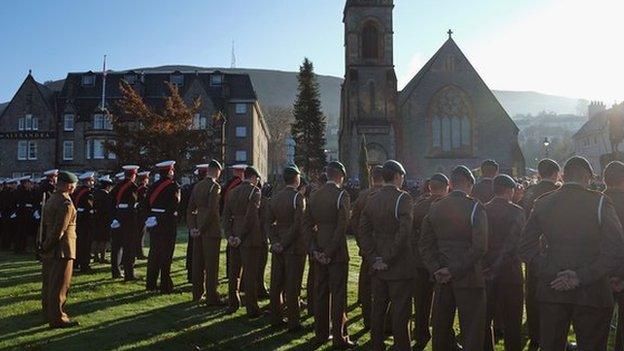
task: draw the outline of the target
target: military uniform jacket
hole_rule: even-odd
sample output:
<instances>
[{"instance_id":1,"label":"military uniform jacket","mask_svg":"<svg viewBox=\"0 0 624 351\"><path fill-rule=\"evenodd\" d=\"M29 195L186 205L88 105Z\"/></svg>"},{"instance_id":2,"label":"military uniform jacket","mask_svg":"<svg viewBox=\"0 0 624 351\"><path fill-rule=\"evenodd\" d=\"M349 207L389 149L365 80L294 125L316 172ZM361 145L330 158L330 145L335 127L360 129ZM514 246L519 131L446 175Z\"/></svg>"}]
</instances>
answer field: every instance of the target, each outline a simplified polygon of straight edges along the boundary
<instances>
[{"instance_id":1,"label":"military uniform jacket","mask_svg":"<svg viewBox=\"0 0 624 351\"><path fill-rule=\"evenodd\" d=\"M79 221L83 219L91 219L96 212L95 203L94 190L86 186L81 186L76 189L72 195L74 205L77 211L78 219Z\"/></svg>"},{"instance_id":2,"label":"military uniform jacket","mask_svg":"<svg viewBox=\"0 0 624 351\"><path fill-rule=\"evenodd\" d=\"M521 207L503 199L496 197L485 205L486 212L489 224L488 246L484 259L484 267L490 270L490 274L500 283L513 284L521 284L523 278L522 273L521 262L517 254L517 249L519 242L521 233L525 223L525 218L524 211Z\"/></svg>"},{"instance_id":3,"label":"military uniform jacket","mask_svg":"<svg viewBox=\"0 0 624 351\"><path fill-rule=\"evenodd\" d=\"M378 185L377 187L373 187L362 190L358 195L358 196L352 207L352 212L351 216L350 225L351 229L355 232L355 236L357 243L359 247L361 246L360 241L359 227L361 215L371 195L375 193L382 188ZM360 248L359 256L362 256L362 252Z\"/></svg>"},{"instance_id":4,"label":"military uniform jacket","mask_svg":"<svg viewBox=\"0 0 624 351\"><path fill-rule=\"evenodd\" d=\"M148 209L147 216L152 216L157 218L157 227L167 224L168 225L175 225L177 221L178 212L177 212L181 197L180 188L178 183L171 179L164 177L150 186L147 191L145 199L146 203L146 208Z\"/></svg>"},{"instance_id":5,"label":"military uniform jacket","mask_svg":"<svg viewBox=\"0 0 624 351\"><path fill-rule=\"evenodd\" d=\"M538 183L534 185L527 188L522 199L520 201L520 205L524 208L527 219L532 210L535 200L547 193L557 190L560 187L553 182L548 180L543 180Z\"/></svg>"},{"instance_id":6,"label":"military uniform jacket","mask_svg":"<svg viewBox=\"0 0 624 351\"><path fill-rule=\"evenodd\" d=\"M138 187L132 180L125 180L114 187L111 193L113 197L115 208L115 218L120 222L122 222L130 217L136 218L138 205L138 192L137 194Z\"/></svg>"},{"instance_id":7,"label":"military uniform jacket","mask_svg":"<svg viewBox=\"0 0 624 351\"><path fill-rule=\"evenodd\" d=\"M16 208L15 193L17 191L6 188L2 192L2 201L0 205L2 212L2 217L9 220L11 216L15 213Z\"/></svg>"},{"instance_id":8,"label":"military uniform jacket","mask_svg":"<svg viewBox=\"0 0 624 351\"><path fill-rule=\"evenodd\" d=\"M43 199L44 193L46 197L46 202L48 198L49 199L54 192L55 191L55 187L52 183L48 177L40 182L37 192L38 202L37 210L38 208L40 210L42 206Z\"/></svg>"},{"instance_id":9,"label":"military uniform jacket","mask_svg":"<svg viewBox=\"0 0 624 351\"><path fill-rule=\"evenodd\" d=\"M349 260L347 244L346 233L350 215L350 198L349 194L334 183L328 182L311 194L305 217L305 229L310 240L310 252L318 251L322 252L333 262L345 262Z\"/></svg>"},{"instance_id":10,"label":"military uniform jacket","mask_svg":"<svg viewBox=\"0 0 624 351\"><path fill-rule=\"evenodd\" d=\"M36 197L35 191L31 190L27 190L20 185L14 193L16 212L17 217L22 219L31 220L33 219L32 216L38 204Z\"/></svg>"},{"instance_id":11,"label":"military uniform jacket","mask_svg":"<svg viewBox=\"0 0 624 351\"><path fill-rule=\"evenodd\" d=\"M372 194L362 214L359 227L361 247L364 259L366 259L372 264L376 257L380 257L388 266L387 270L375 272L377 278L390 280L409 279L413 278L414 274L413 268L415 263L415 258L412 245L413 205L411 196L406 192L400 190L394 186L384 186L382 189Z\"/></svg>"},{"instance_id":12,"label":"military uniform jacket","mask_svg":"<svg viewBox=\"0 0 624 351\"><path fill-rule=\"evenodd\" d=\"M424 263L432 274L440 268L446 267L450 270L452 277L452 283L454 287L484 287L484 279L482 269L482 259L487 248L488 226L487 216L485 210L479 201L460 191L453 191L448 195L433 203L429 213L423 221L419 243L419 250Z\"/></svg>"},{"instance_id":13,"label":"military uniform jacket","mask_svg":"<svg viewBox=\"0 0 624 351\"><path fill-rule=\"evenodd\" d=\"M95 229L99 231L108 230L113 218L114 213L115 209L114 205L114 201L110 193L102 189L98 189L94 191L94 204L97 215L95 218Z\"/></svg>"},{"instance_id":14,"label":"military uniform jacket","mask_svg":"<svg viewBox=\"0 0 624 351\"><path fill-rule=\"evenodd\" d=\"M306 207L306 202L304 198L295 188L287 186L281 190L271 198L266 210L266 230L271 244L281 243L285 254L304 255L307 253L307 241L304 234L303 224Z\"/></svg>"},{"instance_id":15,"label":"military uniform jacket","mask_svg":"<svg viewBox=\"0 0 624 351\"><path fill-rule=\"evenodd\" d=\"M483 204L485 204L491 200L494 196L493 189L493 180L490 178L482 178L478 183L474 185L473 190L471 196L479 201Z\"/></svg>"},{"instance_id":16,"label":"military uniform jacket","mask_svg":"<svg viewBox=\"0 0 624 351\"><path fill-rule=\"evenodd\" d=\"M186 215L188 227L192 229L198 229L203 237L218 239L221 238L221 231L219 207L221 192L221 187L214 179L207 177L195 185L190 195L186 211Z\"/></svg>"},{"instance_id":17,"label":"military uniform jacket","mask_svg":"<svg viewBox=\"0 0 624 351\"><path fill-rule=\"evenodd\" d=\"M609 274L624 263L624 242L622 236L622 228L611 200L601 193L589 190L581 185L569 183L564 185L558 190L547 194L535 201L534 208L523 231L519 251L520 257L538 272L537 300L545 302L562 303L600 307L610 307L614 303L608 279ZM571 291L558 292L550 288L549 283L555 279L558 272L568 269L575 270L582 286ZM548 245L541 251L539 240L543 234Z\"/></svg>"},{"instance_id":18,"label":"military uniform jacket","mask_svg":"<svg viewBox=\"0 0 624 351\"><path fill-rule=\"evenodd\" d=\"M259 211L261 196L261 190L247 181L245 181L228 192L223 213L223 226L225 230L226 236L233 236L241 239L241 247L262 247L263 243L262 231L260 226Z\"/></svg>"},{"instance_id":19,"label":"military uniform jacket","mask_svg":"<svg viewBox=\"0 0 624 351\"><path fill-rule=\"evenodd\" d=\"M422 260L420 253L419 246L419 242L421 234L422 223L427 214L428 214L432 204L436 201L442 197L439 195L431 195L427 197L422 197L414 203L413 214L413 234L411 235L412 245L414 253L415 259L415 265L420 268L425 268L424 262Z\"/></svg>"},{"instance_id":20,"label":"military uniform jacket","mask_svg":"<svg viewBox=\"0 0 624 351\"><path fill-rule=\"evenodd\" d=\"M49 258L53 258L76 259L76 210L69 195L59 192L55 192L46 203L43 220L43 224L45 235L45 240L43 244L43 252L42 257Z\"/></svg>"}]
</instances>

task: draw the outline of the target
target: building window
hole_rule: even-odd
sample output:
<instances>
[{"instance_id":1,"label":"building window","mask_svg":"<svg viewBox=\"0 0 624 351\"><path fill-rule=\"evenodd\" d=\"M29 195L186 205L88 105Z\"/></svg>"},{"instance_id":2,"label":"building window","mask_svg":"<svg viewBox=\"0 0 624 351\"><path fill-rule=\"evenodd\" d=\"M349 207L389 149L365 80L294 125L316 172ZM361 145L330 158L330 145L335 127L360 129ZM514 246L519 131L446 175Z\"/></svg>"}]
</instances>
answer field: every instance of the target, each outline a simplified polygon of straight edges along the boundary
<instances>
[{"instance_id":1,"label":"building window","mask_svg":"<svg viewBox=\"0 0 624 351\"><path fill-rule=\"evenodd\" d=\"M379 31L376 24L372 22L368 22L364 27L362 31L362 57L365 59L378 59L380 55L379 44Z\"/></svg>"},{"instance_id":2,"label":"building window","mask_svg":"<svg viewBox=\"0 0 624 351\"><path fill-rule=\"evenodd\" d=\"M242 138L247 137L247 128L243 126L241 127L236 127L236 137Z\"/></svg>"},{"instance_id":3,"label":"building window","mask_svg":"<svg viewBox=\"0 0 624 351\"><path fill-rule=\"evenodd\" d=\"M90 160L92 157L92 140L86 140L85 154L85 158L88 160Z\"/></svg>"},{"instance_id":4,"label":"building window","mask_svg":"<svg viewBox=\"0 0 624 351\"><path fill-rule=\"evenodd\" d=\"M113 160L115 160L117 158L115 153L113 151L109 151L108 154L108 159ZM109 141L109 143L111 146L115 146L116 145L116 141L114 140Z\"/></svg>"},{"instance_id":5,"label":"building window","mask_svg":"<svg viewBox=\"0 0 624 351\"><path fill-rule=\"evenodd\" d=\"M241 150L237 150L235 156L236 162L246 162L247 160L247 151Z\"/></svg>"},{"instance_id":6,"label":"building window","mask_svg":"<svg viewBox=\"0 0 624 351\"><path fill-rule=\"evenodd\" d=\"M28 152L28 141L18 141L18 156L17 154L18 160L27 160Z\"/></svg>"},{"instance_id":7,"label":"building window","mask_svg":"<svg viewBox=\"0 0 624 351\"><path fill-rule=\"evenodd\" d=\"M212 74L211 77L211 86L221 86L223 82L223 75L219 74Z\"/></svg>"},{"instance_id":8,"label":"building window","mask_svg":"<svg viewBox=\"0 0 624 351\"><path fill-rule=\"evenodd\" d=\"M28 160L37 160L37 145L36 141L28 141Z\"/></svg>"},{"instance_id":9,"label":"building window","mask_svg":"<svg viewBox=\"0 0 624 351\"><path fill-rule=\"evenodd\" d=\"M95 75L91 74L87 74L82 76L82 85L85 86L94 86L95 84Z\"/></svg>"},{"instance_id":10,"label":"building window","mask_svg":"<svg viewBox=\"0 0 624 351\"><path fill-rule=\"evenodd\" d=\"M184 83L184 77L182 74L176 73L178 74L172 74L170 77L170 83L178 86L182 86Z\"/></svg>"},{"instance_id":11,"label":"building window","mask_svg":"<svg viewBox=\"0 0 624 351\"><path fill-rule=\"evenodd\" d=\"M132 85L136 83L137 79L137 75L135 74L126 74L124 77L125 82L128 84Z\"/></svg>"},{"instance_id":12,"label":"building window","mask_svg":"<svg viewBox=\"0 0 624 351\"><path fill-rule=\"evenodd\" d=\"M235 106L235 113L238 114L246 114L247 112L247 104L243 103L237 103Z\"/></svg>"},{"instance_id":13,"label":"building window","mask_svg":"<svg viewBox=\"0 0 624 351\"><path fill-rule=\"evenodd\" d=\"M67 141L63 141L63 160L73 160L74 158L74 143L73 141L69 141L65 140Z\"/></svg>"},{"instance_id":14,"label":"building window","mask_svg":"<svg viewBox=\"0 0 624 351\"><path fill-rule=\"evenodd\" d=\"M207 120L206 116L202 116L202 115L198 113L194 115L193 119L193 123L191 127L192 130L203 130L207 128Z\"/></svg>"},{"instance_id":15,"label":"building window","mask_svg":"<svg viewBox=\"0 0 624 351\"><path fill-rule=\"evenodd\" d=\"M18 120L18 130L21 131L25 130L25 117L20 117Z\"/></svg>"},{"instance_id":16,"label":"building window","mask_svg":"<svg viewBox=\"0 0 624 351\"><path fill-rule=\"evenodd\" d=\"M104 140L100 139L93 139L93 148L92 146L93 154L93 159L105 159L105 144Z\"/></svg>"},{"instance_id":17,"label":"building window","mask_svg":"<svg viewBox=\"0 0 624 351\"><path fill-rule=\"evenodd\" d=\"M438 92L433 98L429 111L430 120L429 124L430 142L430 152L431 156L443 156L464 157L472 155L472 126L473 122L472 109L468 98L464 92L453 86L447 86Z\"/></svg>"},{"instance_id":18,"label":"building window","mask_svg":"<svg viewBox=\"0 0 624 351\"><path fill-rule=\"evenodd\" d=\"M26 114L24 118L19 118L18 123L18 130L23 131L23 130L30 131L32 130L37 131L39 128L38 123L38 119L37 117L33 117L32 114Z\"/></svg>"},{"instance_id":19,"label":"building window","mask_svg":"<svg viewBox=\"0 0 624 351\"><path fill-rule=\"evenodd\" d=\"M107 114L95 114L93 117L93 129L96 130L111 130L113 129L112 120L111 116Z\"/></svg>"},{"instance_id":20,"label":"building window","mask_svg":"<svg viewBox=\"0 0 624 351\"><path fill-rule=\"evenodd\" d=\"M74 115L72 114L66 114L64 117L64 131L74 131Z\"/></svg>"}]
</instances>

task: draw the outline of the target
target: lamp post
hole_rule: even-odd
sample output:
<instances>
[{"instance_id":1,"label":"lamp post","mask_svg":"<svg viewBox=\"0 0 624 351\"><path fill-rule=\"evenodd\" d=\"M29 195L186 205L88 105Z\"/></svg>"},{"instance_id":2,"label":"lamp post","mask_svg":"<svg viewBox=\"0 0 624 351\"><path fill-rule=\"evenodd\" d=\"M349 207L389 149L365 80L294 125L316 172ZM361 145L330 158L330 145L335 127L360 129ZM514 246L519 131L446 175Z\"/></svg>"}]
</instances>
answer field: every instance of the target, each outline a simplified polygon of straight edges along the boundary
<instances>
[{"instance_id":1,"label":"lamp post","mask_svg":"<svg viewBox=\"0 0 624 351\"><path fill-rule=\"evenodd\" d=\"M543 143L545 151L545 157L548 158L549 156L549 148L550 142L547 136L544 140Z\"/></svg>"}]
</instances>

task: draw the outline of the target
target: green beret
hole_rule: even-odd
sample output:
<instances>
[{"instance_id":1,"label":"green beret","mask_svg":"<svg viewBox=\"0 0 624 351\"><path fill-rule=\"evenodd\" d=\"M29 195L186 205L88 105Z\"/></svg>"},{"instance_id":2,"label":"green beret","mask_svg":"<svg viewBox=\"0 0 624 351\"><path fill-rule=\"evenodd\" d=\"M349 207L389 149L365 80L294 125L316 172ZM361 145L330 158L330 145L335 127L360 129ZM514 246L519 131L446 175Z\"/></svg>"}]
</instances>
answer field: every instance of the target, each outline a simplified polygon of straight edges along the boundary
<instances>
[{"instance_id":1,"label":"green beret","mask_svg":"<svg viewBox=\"0 0 624 351\"><path fill-rule=\"evenodd\" d=\"M78 180L77 176L73 173L65 171L60 171L62 172L59 172L57 180L64 183L76 183L79 181Z\"/></svg>"},{"instance_id":2,"label":"green beret","mask_svg":"<svg viewBox=\"0 0 624 351\"><path fill-rule=\"evenodd\" d=\"M213 159L209 162L208 167L211 168L216 168L220 170L224 169L223 168L220 162L215 159Z\"/></svg>"},{"instance_id":3,"label":"green beret","mask_svg":"<svg viewBox=\"0 0 624 351\"><path fill-rule=\"evenodd\" d=\"M501 186L507 188L515 189L517 186L517 184L514 179L510 176L506 174L500 174L493 179L493 185L496 186Z\"/></svg>"},{"instance_id":4,"label":"green beret","mask_svg":"<svg viewBox=\"0 0 624 351\"><path fill-rule=\"evenodd\" d=\"M624 163L617 161L611 161L606 167L604 171L604 180L607 185L610 186L616 185L624 181Z\"/></svg>"},{"instance_id":5,"label":"green beret","mask_svg":"<svg viewBox=\"0 0 624 351\"><path fill-rule=\"evenodd\" d=\"M336 161L331 161L327 166L328 169L333 169L340 172L346 177L346 169L344 165L340 162Z\"/></svg>"},{"instance_id":6,"label":"green beret","mask_svg":"<svg viewBox=\"0 0 624 351\"><path fill-rule=\"evenodd\" d=\"M261 176L258 170L253 166L247 166L244 172L245 177L250 177L248 176L254 175L258 177L259 178L261 178Z\"/></svg>"},{"instance_id":7,"label":"green beret","mask_svg":"<svg viewBox=\"0 0 624 351\"><path fill-rule=\"evenodd\" d=\"M585 158L581 156L572 156L566 163L564 167L564 175L566 172L566 170L577 169L583 169L590 173L589 174L593 176L594 174L593 170L588 160Z\"/></svg>"},{"instance_id":8,"label":"green beret","mask_svg":"<svg viewBox=\"0 0 624 351\"><path fill-rule=\"evenodd\" d=\"M301 174L300 170L296 164L293 164L286 166L284 170L284 174L285 173L289 172L287 173Z\"/></svg>"},{"instance_id":9,"label":"green beret","mask_svg":"<svg viewBox=\"0 0 624 351\"><path fill-rule=\"evenodd\" d=\"M407 174L402 164L397 161L393 160L389 160L384 163L383 168L385 170L391 171L394 173L398 173L402 175L403 175Z\"/></svg>"},{"instance_id":10,"label":"green beret","mask_svg":"<svg viewBox=\"0 0 624 351\"><path fill-rule=\"evenodd\" d=\"M475 179L473 174L471 170L467 167L463 165L462 165L455 167L451 173L451 176L461 176L473 184L475 183Z\"/></svg>"},{"instance_id":11,"label":"green beret","mask_svg":"<svg viewBox=\"0 0 624 351\"><path fill-rule=\"evenodd\" d=\"M439 182L445 185L447 185L449 184L449 180L446 175L445 175L441 173L435 173L430 179L430 181L434 181Z\"/></svg>"}]
</instances>

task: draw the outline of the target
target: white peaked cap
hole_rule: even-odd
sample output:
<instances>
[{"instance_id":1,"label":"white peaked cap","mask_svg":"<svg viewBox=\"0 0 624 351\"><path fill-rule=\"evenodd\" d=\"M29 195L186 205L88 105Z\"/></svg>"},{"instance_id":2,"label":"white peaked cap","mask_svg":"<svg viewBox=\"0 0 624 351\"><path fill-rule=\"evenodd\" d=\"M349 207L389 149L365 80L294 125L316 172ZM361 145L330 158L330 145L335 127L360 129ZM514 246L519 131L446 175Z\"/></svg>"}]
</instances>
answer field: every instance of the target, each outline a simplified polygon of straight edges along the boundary
<instances>
[{"instance_id":1,"label":"white peaked cap","mask_svg":"<svg viewBox=\"0 0 624 351\"><path fill-rule=\"evenodd\" d=\"M119 179L123 179L124 177L124 173L122 172L118 173L115 176L115 178Z\"/></svg>"},{"instance_id":2,"label":"white peaked cap","mask_svg":"<svg viewBox=\"0 0 624 351\"><path fill-rule=\"evenodd\" d=\"M110 177L109 175L105 175L101 177L98 180L98 181L103 182L113 183L113 181Z\"/></svg>"},{"instance_id":3,"label":"white peaked cap","mask_svg":"<svg viewBox=\"0 0 624 351\"><path fill-rule=\"evenodd\" d=\"M59 171L58 169L50 169L52 170L45 171L43 174L46 176L56 175L60 172Z\"/></svg>"},{"instance_id":4,"label":"white peaked cap","mask_svg":"<svg viewBox=\"0 0 624 351\"><path fill-rule=\"evenodd\" d=\"M31 176L24 176L18 179L20 182L23 181L31 181Z\"/></svg>"},{"instance_id":5,"label":"white peaked cap","mask_svg":"<svg viewBox=\"0 0 624 351\"><path fill-rule=\"evenodd\" d=\"M139 172L137 175L140 177L149 177L150 173L150 171L142 171L144 172Z\"/></svg>"},{"instance_id":6,"label":"white peaked cap","mask_svg":"<svg viewBox=\"0 0 624 351\"><path fill-rule=\"evenodd\" d=\"M125 171L132 171L136 172L140 167L136 165L125 165L121 168Z\"/></svg>"},{"instance_id":7,"label":"white peaked cap","mask_svg":"<svg viewBox=\"0 0 624 351\"><path fill-rule=\"evenodd\" d=\"M90 178L94 178L95 177L95 173L91 171L87 172L86 172L79 176L79 180L85 180Z\"/></svg>"},{"instance_id":8,"label":"white peaked cap","mask_svg":"<svg viewBox=\"0 0 624 351\"><path fill-rule=\"evenodd\" d=\"M159 163L155 165L156 168L163 169L168 169L174 166L176 162L171 160L167 161L164 161Z\"/></svg>"},{"instance_id":9,"label":"white peaked cap","mask_svg":"<svg viewBox=\"0 0 624 351\"><path fill-rule=\"evenodd\" d=\"M232 169L245 170L248 166L245 164L238 164L231 166Z\"/></svg>"}]
</instances>

